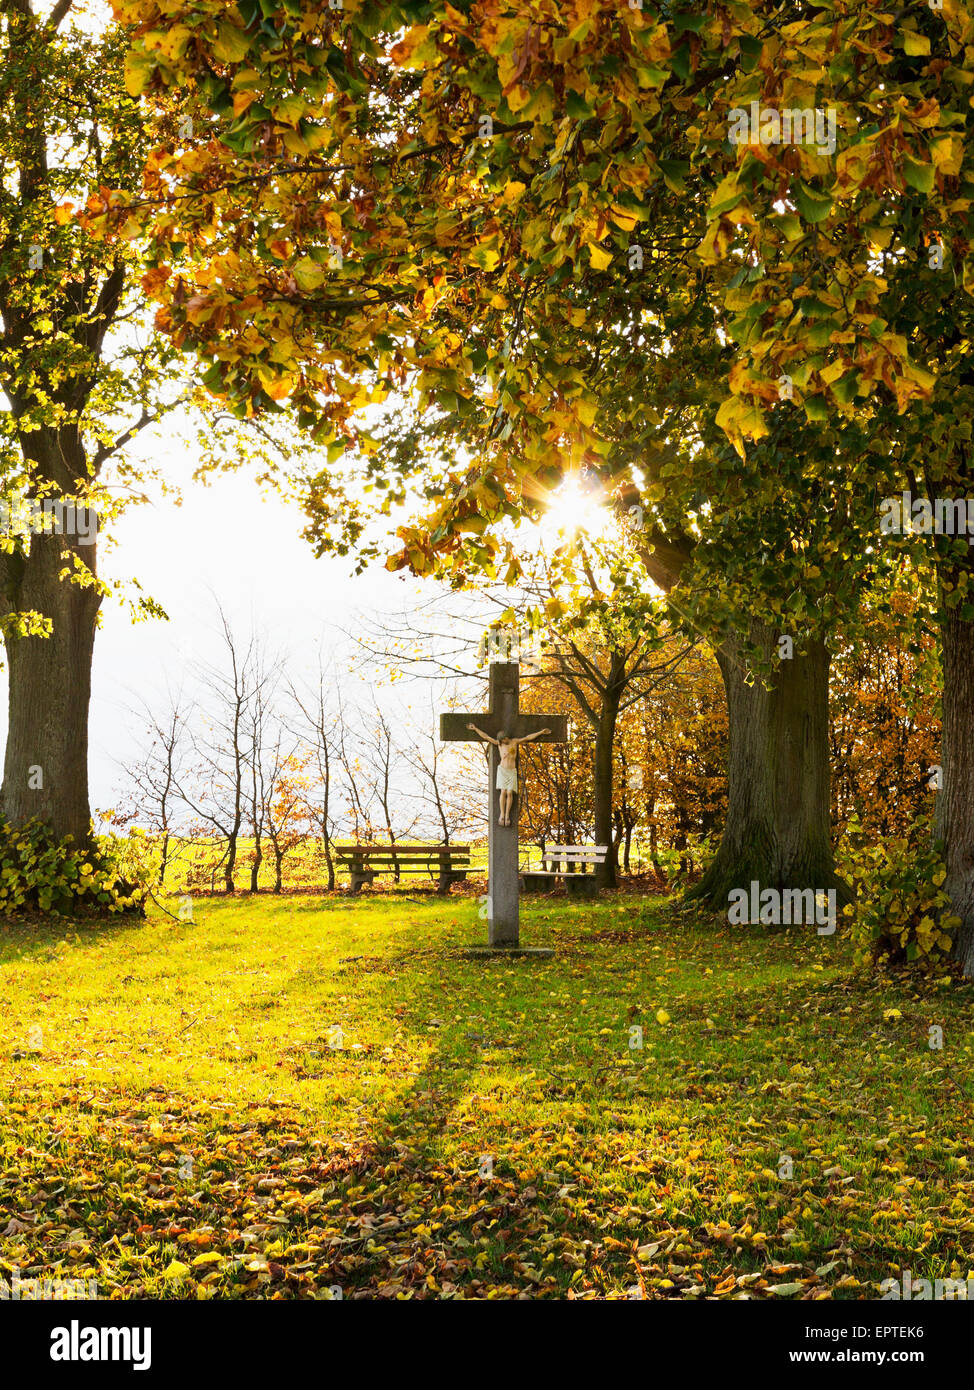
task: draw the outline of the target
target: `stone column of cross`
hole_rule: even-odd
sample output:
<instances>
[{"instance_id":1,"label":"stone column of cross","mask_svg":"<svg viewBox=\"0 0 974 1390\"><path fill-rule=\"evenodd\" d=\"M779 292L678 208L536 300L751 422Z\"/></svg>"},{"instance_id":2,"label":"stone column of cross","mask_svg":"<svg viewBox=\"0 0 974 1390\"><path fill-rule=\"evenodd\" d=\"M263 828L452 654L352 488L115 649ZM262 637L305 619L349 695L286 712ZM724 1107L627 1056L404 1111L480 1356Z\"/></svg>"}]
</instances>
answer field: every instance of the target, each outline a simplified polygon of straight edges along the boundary
<instances>
[{"instance_id":1,"label":"stone column of cross","mask_svg":"<svg viewBox=\"0 0 974 1390\"><path fill-rule=\"evenodd\" d=\"M489 751L488 908L488 945L493 948L510 949L519 947L519 892L518 823L519 802L516 800L510 826L499 825L499 793L496 785L499 760L498 749L491 743ZM467 725L473 723L493 738L503 731L508 738L519 738L548 729L536 742L567 742L567 715L521 714L519 707L519 667L517 663L493 662L489 669L489 710L485 713L443 713L440 718L440 736L443 741L484 742Z\"/></svg>"}]
</instances>

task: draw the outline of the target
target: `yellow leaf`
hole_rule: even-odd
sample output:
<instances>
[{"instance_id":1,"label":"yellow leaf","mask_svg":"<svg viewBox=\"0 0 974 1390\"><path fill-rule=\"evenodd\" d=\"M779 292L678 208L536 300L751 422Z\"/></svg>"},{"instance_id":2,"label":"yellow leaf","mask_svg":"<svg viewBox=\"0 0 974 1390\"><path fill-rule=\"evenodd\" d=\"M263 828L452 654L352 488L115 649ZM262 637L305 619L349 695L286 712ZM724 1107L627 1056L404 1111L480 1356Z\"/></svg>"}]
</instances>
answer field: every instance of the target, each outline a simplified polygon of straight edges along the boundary
<instances>
[{"instance_id":1,"label":"yellow leaf","mask_svg":"<svg viewBox=\"0 0 974 1390\"><path fill-rule=\"evenodd\" d=\"M309 257L305 256L296 263L293 268L294 278L301 290L305 292L310 292L320 287L325 278L325 271L320 265Z\"/></svg>"},{"instance_id":2,"label":"yellow leaf","mask_svg":"<svg viewBox=\"0 0 974 1390\"><path fill-rule=\"evenodd\" d=\"M124 79L127 92L134 97L140 96L150 81L157 67L157 62L154 55L137 49L132 49L125 55L124 64Z\"/></svg>"},{"instance_id":3,"label":"yellow leaf","mask_svg":"<svg viewBox=\"0 0 974 1390\"><path fill-rule=\"evenodd\" d=\"M576 411L579 419L584 426L589 427L593 424L597 411L597 402L593 400L588 400L580 399L576 404Z\"/></svg>"},{"instance_id":4,"label":"yellow leaf","mask_svg":"<svg viewBox=\"0 0 974 1390\"><path fill-rule=\"evenodd\" d=\"M712 222L704 239L699 246L697 254L704 264L715 264L723 258L735 235L733 225L721 217Z\"/></svg>"},{"instance_id":5,"label":"yellow leaf","mask_svg":"<svg viewBox=\"0 0 974 1390\"><path fill-rule=\"evenodd\" d=\"M662 1025L664 1025L670 1022L670 1016L666 1010L660 1008L656 1014L657 1021Z\"/></svg>"},{"instance_id":6,"label":"yellow leaf","mask_svg":"<svg viewBox=\"0 0 974 1390\"><path fill-rule=\"evenodd\" d=\"M217 38L213 47L214 56L218 59L225 62L241 62L250 49L251 37L245 33L227 20L222 20L219 25Z\"/></svg>"},{"instance_id":7,"label":"yellow leaf","mask_svg":"<svg viewBox=\"0 0 974 1390\"><path fill-rule=\"evenodd\" d=\"M594 243L588 243L587 248L589 252L590 261L594 270L604 270L609 266L612 260L612 254Z\"/></svg>"},{"instance_id":8,"label":"yellow leaf","mask_svg":"<svg viewBox=\"0 0 974 1390\"><path fill-rule=\"evenodd\" d=\"M920 56L929 55L931 50L930 39L912 30L906 30L904 34L904 52L909 56Z\"/></svg>"},{"instance_id":9,"label":"yellow leaf","mask_svg":"<svg viewBox=\"0 0 974 1390\"><path fill-rule=\"evenodd\" d=\"M757 407L750 406L739 397L733 397L724 401L717 413L716 422L724 431L740 456L744 457L743 438L759 439L769 433L763 414Z\"/></svg>"},{"instance_id":10,"label":"yellow leaf","mask_svg":"<svg viewBox=\"0 0 974 1390\"><path fill-rule=\"evenodd\" d=\"M963 142L957 137L945 136L933 141L930 146L930 155L935 168L944 174L950 176L960 175L963 156Z\"/></svg>"},{"instance_id":11,"label":"yellow leaf","mask_svg":"<svg viewBox=\"0 0 974 1390\"><path fill-rule=\"evenodd\" d=\"M191 1273L190 1266L177 1260L173 1259L167 1267L162 1273L163 1278L169 1280L181 1280Z\"/></svg>"}]
</instances>

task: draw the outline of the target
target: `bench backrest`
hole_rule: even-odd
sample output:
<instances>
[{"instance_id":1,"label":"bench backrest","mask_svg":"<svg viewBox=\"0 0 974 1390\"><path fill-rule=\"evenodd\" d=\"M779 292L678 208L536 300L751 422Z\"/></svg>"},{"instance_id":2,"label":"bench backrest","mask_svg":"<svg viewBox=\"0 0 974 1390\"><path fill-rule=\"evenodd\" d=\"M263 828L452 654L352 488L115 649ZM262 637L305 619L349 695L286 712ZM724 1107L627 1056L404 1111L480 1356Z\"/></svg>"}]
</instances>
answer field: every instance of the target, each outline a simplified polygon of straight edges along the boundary
<instances>
[{"instance_id":1,"label":"bench backrest","mask_svg":"<svg viewBox=\"0 0 974 1390\"><path fill-rule=\"evenodd\" d=\"M555 845L546 847L542 856L543 861L546 866L553 864L600 864L605 861L608 845L594 846L563 846Z\"/></svg>"},{"instance_id":2,"label":"bench backrest","mask_svg":"<svg viewBox=\"0 0 974 1390\"><path fill-rule=\"evenodd\" d=\"M380 862L408 861L437 862L443 858L453 862L469 862L470 854L469 846L350 846L335 847L336 858L343 863L367 862L373 864Z\"/></svg>"}]
</instances>

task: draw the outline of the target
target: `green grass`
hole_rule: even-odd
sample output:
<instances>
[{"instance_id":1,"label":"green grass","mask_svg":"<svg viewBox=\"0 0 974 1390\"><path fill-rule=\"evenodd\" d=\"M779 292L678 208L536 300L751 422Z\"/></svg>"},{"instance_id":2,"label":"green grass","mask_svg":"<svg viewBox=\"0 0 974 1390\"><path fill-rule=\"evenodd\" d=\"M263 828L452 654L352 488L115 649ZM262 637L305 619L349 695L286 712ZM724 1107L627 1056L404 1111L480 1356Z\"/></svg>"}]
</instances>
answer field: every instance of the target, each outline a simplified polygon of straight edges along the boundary
<instances>
[{"instance_id":1,"label":"green grass","mask_svg":"<svg viewBox=\"0 0 974 1390\"><path fill-rule=\"evenodd\" d=\"M163 917L104 928L9 924L0 929L0 1213L0 1268L43 1277L97 1278L103 1297L322 1297L338 1284L346 1297L625 1297L637 1285L647 1297L877 1297L877 1282L908 1267L915 1278L974 1275L972 988L955 978L871 980L854 972L845 943L798 929L732 928L664 901L612 896L590 905L541 898L522 908L523 939L556 947L555 959L472 960L460 948L484 939L475 898L195 899L195 922L179 925ZM928 1029L943 1026L943 1050L929 1048ZM643 1028L643 1049L629 1048L631 1027Z\"/></svg>"}]
</instances>

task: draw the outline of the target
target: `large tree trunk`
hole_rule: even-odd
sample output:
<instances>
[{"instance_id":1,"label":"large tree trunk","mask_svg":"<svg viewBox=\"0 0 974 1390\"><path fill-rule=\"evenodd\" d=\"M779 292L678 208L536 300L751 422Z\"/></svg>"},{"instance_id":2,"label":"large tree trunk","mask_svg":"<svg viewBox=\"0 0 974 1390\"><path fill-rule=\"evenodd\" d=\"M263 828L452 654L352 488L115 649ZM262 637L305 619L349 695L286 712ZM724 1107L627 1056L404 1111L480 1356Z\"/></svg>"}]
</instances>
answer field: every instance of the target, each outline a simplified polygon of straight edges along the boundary
<instances>
[{"instance_id":1,"label":"large tree trunk","mask_svg":"<svg viewBox=\"0 0 974 1390\"><path fill-rule=\"evenodd\" d=\"M93 651L100 596L95 588L85 588L58 577L61 570L69 565L71 546L63 535L33 535L28 555L5 555L2 567L5 611L36 611L51 621L52 635L12 637L7 642L9 720L0 803L5 820L17 826L35 817L47 823L59 838L70 835L78 845L88 843L91 821L88 788L88 718ZM85 564L94 572L94 542L78 549Z\"/></svg>"},{"instance_id":2,"label":"large tree trunk","mask_svg":"<svg viewBox=\"0 0 974 1390\"><path fill-rule=\"evenodd\" d=\"M819 641L778 664L773 690L766 690L760 680L745 684L746 667L737 639L730 639L716 652L728 699L729 725L727 818L717 855L698 885L687 894L718 910L727 910L729 891L758 882L761 887L837 890L840 902L848 899L848 891L835 875L830 834L828 716L829 652ZM777 652L777 633L755 623L750 637L769 657Z\"/></svg>"},{"instance_id":3,"label":"large tree trunk","mask_svg":"<svg viewBox=\"0 0 974 1390\"><path fill-rule=\"evenodd\" d=\"M947 878L944 886L951 899L951 910L962 920L954 941L954 951L966 976L974 976L974 758L971 754L972 730L974 726L974 624L961 619L956 608L942 617L943 681L942 788L936 797L934 820L934 838L943 841Z\"/></svg>"}]
</instances>

